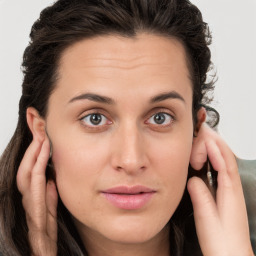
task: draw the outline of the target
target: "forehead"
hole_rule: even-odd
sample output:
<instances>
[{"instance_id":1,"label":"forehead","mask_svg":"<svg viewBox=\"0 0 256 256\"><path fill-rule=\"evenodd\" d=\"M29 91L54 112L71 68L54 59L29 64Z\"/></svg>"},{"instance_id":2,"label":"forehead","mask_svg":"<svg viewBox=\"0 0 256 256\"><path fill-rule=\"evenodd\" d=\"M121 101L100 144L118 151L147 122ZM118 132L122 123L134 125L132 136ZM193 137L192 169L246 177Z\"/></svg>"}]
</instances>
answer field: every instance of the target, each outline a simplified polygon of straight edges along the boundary
<instances>
[{"instance_id":1,"label":"forehead","mask_svg":"<svg viewBox=\"0 0 256 256\"><path fill-rule=\"evenodd\" d=\"M71 68L71 66L82 67L93 67L93 63L97 66L111 67L116 65L120 68L128 69L137 66L149 63L172 66L172 68L179 68L187 69L186 56L185 50L182 44L175 38L143 33L145 34L139 34L135 37L126 37L115 35L110 35L94 37L89 39L85 39L76 43L69 47L63 52L60 63L60 72Z\"/></svg>"},{"instance_id":2,"label":"forehead","mask_svg":"<svg viewBox=\"0 0 256 256\"><path fill-rule=\"evenodd\" d=\"M149 97L159 93L174 90L184 95L187 94L191 98L191 83L190 76L187 65L185 49L179 41L173 38L167 38L162 36L147 34L140 34L135 37L129 38L115 35L107 36L101 36L83 40L74 44L65 50L62 55L59 66L59 78L55 92L61 96L63 101L67 102L73 97L85 91L91 91L109 96L114 94L117 98L121 93L118 96L117 90L128 97L136 93L141 97Z\"/></svg>"}]
</instances>

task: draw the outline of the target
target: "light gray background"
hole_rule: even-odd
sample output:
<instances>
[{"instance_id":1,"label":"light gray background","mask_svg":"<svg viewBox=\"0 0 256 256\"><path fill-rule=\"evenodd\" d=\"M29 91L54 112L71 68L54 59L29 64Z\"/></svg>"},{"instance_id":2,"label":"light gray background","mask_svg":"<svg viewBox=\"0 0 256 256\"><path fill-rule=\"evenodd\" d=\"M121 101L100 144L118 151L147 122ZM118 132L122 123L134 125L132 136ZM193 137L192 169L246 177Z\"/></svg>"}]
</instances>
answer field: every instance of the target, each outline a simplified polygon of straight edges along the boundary
<instances>
[{"instance_id":1,"label":"light gray background","mask_svg":"<svg viewBox=\"0 0 256 256\"><path fill-rule=\"evenodd\" d=\"M219 112L221 116L221 121L219 127L219 131L237 156L241 158L250 159L256 159L256 72L256 0L192 0L193 3L197 5L202 12L205 21L209 23L213 35L212 58L217 70L217 74L219 78L216 84L215 99L213 105ZM28 42L30 29L33 23L38 17L41 10L54 1L50 0L0 0L0 121L0 155L3 151L15 130L18 114L18 103L21 93L22 75L20 71L20 66L23 52Z\"/></svg>"}]
</instances>

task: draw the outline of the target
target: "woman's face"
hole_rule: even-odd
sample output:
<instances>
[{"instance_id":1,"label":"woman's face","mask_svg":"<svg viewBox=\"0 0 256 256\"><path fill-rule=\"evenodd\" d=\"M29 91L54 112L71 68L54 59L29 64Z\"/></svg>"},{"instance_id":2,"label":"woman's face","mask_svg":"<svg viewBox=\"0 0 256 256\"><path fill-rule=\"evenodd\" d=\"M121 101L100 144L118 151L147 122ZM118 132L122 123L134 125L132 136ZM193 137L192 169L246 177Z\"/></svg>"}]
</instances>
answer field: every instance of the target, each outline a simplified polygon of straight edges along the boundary
<instances>
[{"instance_id":1,"label":"woman's face","mask_svg":"<svg viewBox=\"0 0 256 256\"><path fill-rule=\"evenodd\" d=\"M63 54L59 68L59 78L56 89L51 96L49 102L49 113L47 117L47 130L53 146L53 162L55 167L58 192L64 204L72 215L79 232L84 240L93 238L124 243L141 243L160 236L165 232L165 227L180 202L185 188L193 135L192 108L192 87L183 46L177 40L148 34L140 34L135 38L126 38L119 36L104 36L82 41L68 48Z\"/></svg>"}]
</instances>

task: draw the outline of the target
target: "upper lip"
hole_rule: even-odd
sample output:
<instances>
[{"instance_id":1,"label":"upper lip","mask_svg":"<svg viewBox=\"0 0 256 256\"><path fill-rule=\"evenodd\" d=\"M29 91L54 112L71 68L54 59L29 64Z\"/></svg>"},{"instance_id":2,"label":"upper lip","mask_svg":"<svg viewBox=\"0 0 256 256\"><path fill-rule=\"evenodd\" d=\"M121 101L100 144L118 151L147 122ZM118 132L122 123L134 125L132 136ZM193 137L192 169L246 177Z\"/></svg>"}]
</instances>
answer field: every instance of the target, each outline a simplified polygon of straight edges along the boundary
<instances>
[{"instance_id":1,"label":"upper lip","mask_svg":"<svg viewBox=\"0 0 256 256\"><path fill-rule=\"evenodd\" d=\"M156 192L156 190L149 188L145 186L139 185L135 185L137 186L119 186L104 190L103 193L116 194L134 194L145 193L149 193Z\"/></svg>"}]
</instances>

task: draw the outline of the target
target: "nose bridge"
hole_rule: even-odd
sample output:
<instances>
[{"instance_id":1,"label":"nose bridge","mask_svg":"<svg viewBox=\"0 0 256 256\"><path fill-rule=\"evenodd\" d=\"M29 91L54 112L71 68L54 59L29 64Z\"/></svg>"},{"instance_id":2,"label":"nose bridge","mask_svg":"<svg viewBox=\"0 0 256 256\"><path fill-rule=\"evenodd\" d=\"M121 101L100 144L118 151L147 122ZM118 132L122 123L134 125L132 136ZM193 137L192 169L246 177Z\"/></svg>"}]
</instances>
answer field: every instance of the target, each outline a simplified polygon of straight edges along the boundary
<instances>
[{"instance_id":1,"label":"nose bridge","mask_svg":"<svg viewBox=\"0 0 256 256\"><path fill-rule=\"evenodd\" d=\"M121 170L121 169L129 173L135 173L142 170L146 167L146 154L144 145L143 140L143 136L139 128L136 124L136 122L129 122L125 124L127 125L120 126L116 134L117 138L116 139L117 143L115 146L117 147L115 151L115 155L113 156L114 160L114 165L116 169Z\"/></svg>"}]
</instances>

